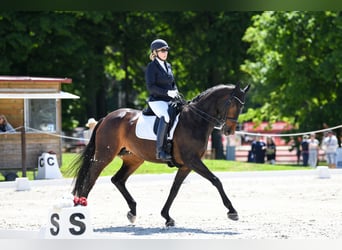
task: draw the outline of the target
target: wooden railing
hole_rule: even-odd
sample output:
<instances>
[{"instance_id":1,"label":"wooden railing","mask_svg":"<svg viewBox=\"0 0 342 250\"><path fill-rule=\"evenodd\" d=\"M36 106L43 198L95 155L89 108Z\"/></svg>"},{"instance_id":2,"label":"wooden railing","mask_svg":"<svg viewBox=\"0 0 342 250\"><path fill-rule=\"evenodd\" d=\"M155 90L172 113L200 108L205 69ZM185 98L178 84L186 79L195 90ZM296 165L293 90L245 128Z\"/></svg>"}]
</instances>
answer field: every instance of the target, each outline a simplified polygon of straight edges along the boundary
<instances>
[{"instance_id":1,"label":"wooden railing","mask_svg":"<svg viewBox=\"0 0 342 250\"><path fill-rule=\"evenodd\" d=\"M26 178L26 170L35 170L38 166L38 157L44 152L53 152L57 154L57 159L61 162L61 138L47 134L39 133L25 132L25 128L21 128L20 132L10 133L0 133L0 170L22 170L22 176Z\"/></svg>"}]
</instances>

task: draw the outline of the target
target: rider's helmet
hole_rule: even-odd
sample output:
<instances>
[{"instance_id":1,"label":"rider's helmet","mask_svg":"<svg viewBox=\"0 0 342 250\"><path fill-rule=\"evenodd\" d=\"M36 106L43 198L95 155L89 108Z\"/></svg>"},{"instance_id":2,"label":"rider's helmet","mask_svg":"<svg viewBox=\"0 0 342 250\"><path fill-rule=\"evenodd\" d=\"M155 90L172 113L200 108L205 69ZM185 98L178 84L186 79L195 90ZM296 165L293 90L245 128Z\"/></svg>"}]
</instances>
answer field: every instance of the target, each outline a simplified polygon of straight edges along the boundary
<instances>
[{"instance_id":1,"label":"rider's helmet","mask_svg":"<svg viewBox=\"0 0 342 250\"><path fill-rule=\"evenodd\" d=\"M157 50L161 48L165 48L169 49L169 47L166 41L161 39L157 39L153 41L150 46L151 50L152 51Z\"/></svg>"}]
</instances>

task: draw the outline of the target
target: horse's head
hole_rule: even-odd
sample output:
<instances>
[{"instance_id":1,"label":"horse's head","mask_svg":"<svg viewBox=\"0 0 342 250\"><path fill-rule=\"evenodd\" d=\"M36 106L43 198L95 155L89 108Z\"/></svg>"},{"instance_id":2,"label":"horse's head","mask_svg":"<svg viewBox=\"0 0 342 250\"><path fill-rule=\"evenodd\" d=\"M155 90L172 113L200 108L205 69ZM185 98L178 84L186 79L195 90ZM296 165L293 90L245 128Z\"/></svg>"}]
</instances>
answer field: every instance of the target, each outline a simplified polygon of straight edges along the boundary
<instances>
[{"instance_id":1,"label":"horse's head","mask_svg":"<svg viewBox=\"0 0 342 250\"><path fill-rule=\"evenodd\" d=\"M250 85L248 85L243 89L240 88L240 84L237 84L226 101L225 102L224 106L225 112L224 118L225 120L222 128L222 132L226 135L234 134L236 129L238 119L239 115L240 114L245 103L245 96L248 91L250 87Z\"/></svg>"},{"instance_id":2,"label":"horse's head","mask_svg":"<svg viewBox=\"0 0 342 250\"><path fill-rule=\"evenodd\" d=\"M242 109L245 102L245 95L249 89L250 85L247 86L243 89L240 88L240 84L235 85L221 85L215 86L203 92L192 100L188 106L190 110L196 114L199 118L211 124L215 127L220 127L225 135L234 134L236 128L238 117Z\"/></svg>"}]
</instances>

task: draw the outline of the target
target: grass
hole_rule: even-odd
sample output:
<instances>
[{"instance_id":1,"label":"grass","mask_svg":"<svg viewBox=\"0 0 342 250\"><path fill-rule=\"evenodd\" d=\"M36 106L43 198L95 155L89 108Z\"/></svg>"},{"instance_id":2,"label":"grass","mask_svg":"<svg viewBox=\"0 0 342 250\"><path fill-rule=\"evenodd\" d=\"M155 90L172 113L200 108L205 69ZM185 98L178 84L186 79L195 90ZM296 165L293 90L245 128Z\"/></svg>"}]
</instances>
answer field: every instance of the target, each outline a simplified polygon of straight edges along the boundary
<instances>
[{"instance_id":1,"label":"grass","mask_svg":"<svg viewBox=\"0 0 342 250\"><path fill-rule=\"evenodd\" d=\"M249 171L264 171L291 170L297 170L310 169L309 167L305 167L296 165L283 165L260 164L234 161L220 160L214 160L204 159L203 162L211 171L216 172ZM142 166L137 169L136 174L152 174L173 173L178 170L175 167L171 168L164 164L160 164L148 162L144 162ZM64 178L72 178L73 176L70 170L70 166L72 162L76 159L77 154L71 153L64 153L62 157L63 164L59 167ZM117 157L102 171L101 176L112 176L120 167L122 162L120 158ZM27 176L30 180L34 180L34 173L31 171L27 171ZM3 176L0 176L0 181L4 180ZM18 175L21 176L21 172L18 172Z\"/></svg>"},{"instance_id":2,"label":"grass","mask_svg":"<svg viewBox=\"0 0 342 250\"><path fill-rule=\"evenodd\" d=\"M281 170L298 170L309 169L309 167L306 167L294 165L282 165L260 164L243 162L222 160L214 160L204 159L203 161L206 166L212 171L216 172L237 171L258 171ZM172 173L178 170L174 167L170 168L165 164L160 164L148 162L144 162L143 165L138 168L135 173L140 174L151 174ZM112 163L110 164L102 171L101 176L111 176L118 170L122 163L120 158L116 157ZM61 167L61 171L64 177L72 177L68 167L76 155L74 154L63 154L63 164Z\"/></svg>"}]
</instances>

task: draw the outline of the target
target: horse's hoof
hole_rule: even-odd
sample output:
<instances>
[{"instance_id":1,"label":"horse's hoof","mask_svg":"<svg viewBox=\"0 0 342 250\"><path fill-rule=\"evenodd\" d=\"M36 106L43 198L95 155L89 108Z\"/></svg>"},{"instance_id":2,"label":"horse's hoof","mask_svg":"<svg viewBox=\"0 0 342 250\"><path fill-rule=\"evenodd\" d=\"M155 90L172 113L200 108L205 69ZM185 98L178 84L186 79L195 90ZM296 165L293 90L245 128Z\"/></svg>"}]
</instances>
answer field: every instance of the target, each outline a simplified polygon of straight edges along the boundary
<instances>
[{"instance_id":1,"label":"horse's hoof","mask_svg":"<svg viewBox=\"0 0 342 250\"><path fill-rule=\"evenodd\" d=\"M133 215L133 213L129 211L127 214L127 217L131 224L132 223L133 224L134 223L136 219L136 215Z\"/></svg>"},{"instance_id":2,"label":"horse's hoof","mask_svg":"<svg viewBox=\"0 0 342 250\"><path fill-rule=\"evenodd\" d=\"M165 223L166 227L174 227L175 225L175 221L172 219L171 219Z\"/></svg>"},{"instance_id":3,"label":"horse's hoof","mask_svg":"<svg viewBox=\"0 0 342 250\"><path fill-rule=\"evenodd\" d=\"M238 213L237 212L231 213L228 212L228 218L235 221L239 220Z\"/></svg>"}]
</instances>

